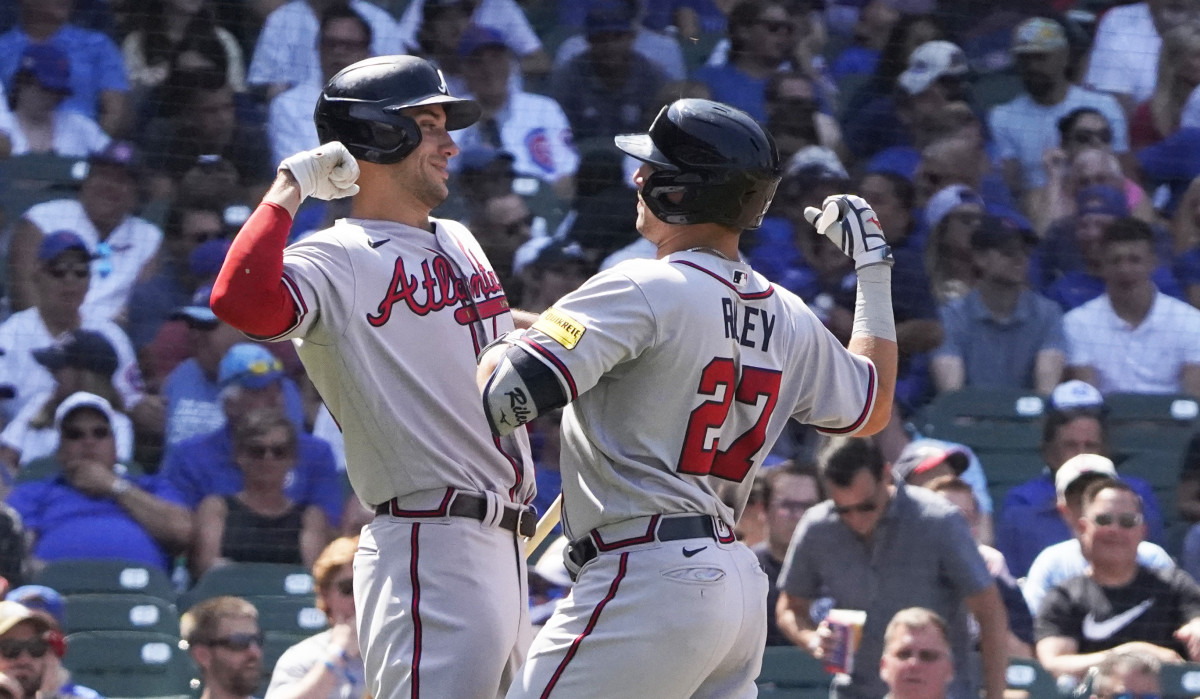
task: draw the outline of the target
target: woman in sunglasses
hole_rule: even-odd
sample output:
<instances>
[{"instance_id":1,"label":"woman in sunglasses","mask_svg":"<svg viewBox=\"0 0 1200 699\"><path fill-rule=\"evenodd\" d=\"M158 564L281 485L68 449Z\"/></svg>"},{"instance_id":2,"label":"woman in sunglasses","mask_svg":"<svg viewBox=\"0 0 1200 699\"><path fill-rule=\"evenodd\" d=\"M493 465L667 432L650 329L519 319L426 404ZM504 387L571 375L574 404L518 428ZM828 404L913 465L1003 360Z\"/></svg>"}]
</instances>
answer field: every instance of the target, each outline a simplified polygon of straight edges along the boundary
<instances>
[{"instance_id":1,"label":"woman in sunglasses","mask_svg":"<svg viewBox=\"0 0 1200 699\"><path fill-rule=\"evenodd\" d=\"M317 605L328 617L330 628L298 643L286 650L276 663L267 692L272 699L356 699L365 692L363 664L358 644L353 593L353 558L358 545L358 536L336 538L321 553L311 569L317 589Z\"/></svg>"},{"instance_id":2,"label":"woman in sunglasses","mask_svg":"<svg viewBox=\"0 0 1200 699\"><path fill-rule=\"evenodd\" d=\"M198 526L190 563L193 574L198 578L212 567L230 562L267 562L312 565L329 539L329 525L323 510L317 505L300 505L289 498L284 489L289 474L296 464L297 444L296 428L283 412L272 409L260 409L248 413L233 426L234 460L243 477L243 490L233 495L210 495L200 502L196 512Z\"/></svg>"}]
</instances>

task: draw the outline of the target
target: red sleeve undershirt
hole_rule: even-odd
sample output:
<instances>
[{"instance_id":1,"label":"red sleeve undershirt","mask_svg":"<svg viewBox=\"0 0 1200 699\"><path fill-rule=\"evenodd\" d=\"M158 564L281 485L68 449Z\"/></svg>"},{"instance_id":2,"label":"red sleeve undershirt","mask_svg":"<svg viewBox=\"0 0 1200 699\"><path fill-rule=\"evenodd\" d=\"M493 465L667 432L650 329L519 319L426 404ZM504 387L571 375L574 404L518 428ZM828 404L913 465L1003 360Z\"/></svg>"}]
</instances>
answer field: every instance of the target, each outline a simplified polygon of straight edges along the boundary
<instances>
[{"instance_id":1,"label":"red sleeve undershirt","mask_svg":"<svg viewBox=\"0 0 1200 699\"><path fill-rule=\"evenodd\" d=\"M283 253L293 218L283 207L273 203L262 202L236 235L214 284L211 296L211 308L217 316L242 332L259 337L272 337L283 333L295 323L296 305L283 280Z\"/></svg>"}]
</instances>

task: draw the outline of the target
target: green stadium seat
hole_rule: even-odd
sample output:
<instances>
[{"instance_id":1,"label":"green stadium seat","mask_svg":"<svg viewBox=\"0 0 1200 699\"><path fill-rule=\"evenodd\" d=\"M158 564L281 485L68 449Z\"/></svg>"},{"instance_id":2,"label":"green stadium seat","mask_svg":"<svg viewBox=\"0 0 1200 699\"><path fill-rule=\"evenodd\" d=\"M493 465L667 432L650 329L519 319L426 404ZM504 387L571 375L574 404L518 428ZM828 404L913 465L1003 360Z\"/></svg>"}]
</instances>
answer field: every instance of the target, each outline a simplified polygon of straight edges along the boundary
<instances>
[{"instance_id":1,"label":"green stadium seat","mask_svg":"<svg viewBox=\"0 0 1200 699\"><path fill-rule=\"evenodd\" d=\"M266 631L264 634L263 661L264 675L257 690L256 696L264 696L270 681L270 677L277 662L284 652L292 646L309 637L310 634L292 634Z\"/></svg>"},{"instance_id":2,"label":"green stadium seat","mask_svg":"<svg viewBox=\"0 0 1200 699\"><path fill-rule=\"evenodd\" d=\"M260 629L266 632L275 632L305 636L312 635L324 630L328 625L327 616L315 605L315 596L291 596L289 597L248 597L258 610Z\"/></svg>"},{"instance_id":3,"label":"green stadium seat","mask_svg":"<svg viewBox=\"0 0 1200 699\"><path fill-rule=\"evenodd\" d=\"M790 646L769 646L765 648L762 668L756 682L761 689L765 687L774 690L808 690L821 692L827 697L832 676L824 670L822 663L797 647ZM775 696L808 696L801 694L776 694Z\"/></svg>"},{"instance_id":4,"label":"green stadium seat","mask_svg":"<svg viewBox=\"0 0 1200 699\"><path fill-rule=\"evenodd\" d=\"M1044 400L1028 391L1011 389L967 387L961 390L940 394L913 420L914 424L922 436L965 444L977 451L1029 451L1038 449L1041 436L1041 421L1045 408Z\"/></svg>"},{"instance_id":5,"label":"green stadium seat","mask_svg":"<svg viewBox=\"0 0 1200 699\"><path fill-rule=\"evenodd\" d=\"M1027 692L1030 699L1052 699L1061 695L1057 684L1053 676L1034 660L1015 658L1010 658L1006 674L1006 682L1009 689Z\"/></svg>"},{"instance_id":6,"label":"green stadium seat","mask_svg":"<svg viewBox=\"0 0 1200 699\"><path fill-rule=\"evenodd\" d=\"M148 631L177 635L180 631L179 613L171 602L148 595L124 594L80 594L66 596L66 624L68 633L110 630Z\"/></svg>"},{"instance_id":7,"label":"green stadium seat","mask_svg":"<svg viewBox=\"0 0 1200 699\"><path fill-rule=\"evenodd\" d=\"M1044 461L1039 452L1035 450L1019 451L991 451L977 450L976 452L988 481L989 487L994 485L1010 487L1040 476L1046 467Z\"/></svg>"},{"instance_id":8,"label":"green stadium seat","mask_svg":"<svg viewBox=\"0 0 1200 699\"><path fill-rule=\"evenodd\" d=\"M1200 695L1200 663L1189 662L1181 664L1163 664L1160 673L1160 681L1163 699L1189 699Z\"/></svg>"},{"instance_id":9,"label":"green stadium seat","mask_svg":"<svg viewBox=\"0 0 1200 699\"><path fill-rule=\"evenodd\" d=\"M1193 397L1183 394L1170 394L1164 395L1125 393L1114 393L1104 396L1108 412L1106 419L1110 449L1117 454L1135 453L1141 451L1179 451L1181 460L1192 437L1200 425L1200 403Z\"/></svg>"},{"instance_id":10,"label":"green stadium seat","mask_svg":"<svg viewBox=\"0 0 1200 699\"><path fill-rule=\"evenodd\" d=\"M106 697L182 697L191 695L193 681L199 674L182 641L175 635L143 631L87 631L68 635L66 640L68 649L63 661L64 666L72 672L73 680L81 685L89 687Z\"/></svg>"},{"instance_id":11,"label":"green stadium seat","mask_svg":"<svg viewBox=\"0 0 1200 699\"><path fill-rule=\"evenodd\" d=\"M94 593L148 595L169 601L175 601L176 593L169 577L163 570L140 562L115 559L63 559L47 563L43 570L33 576L32 582L50 587L65 596Z\"/></svg>"},{"instance_id":12,"label":"green stadium seat","mask_svg":"<svg viewBox=\"0 0 1200 699\"><path fill-rule=\"evenodd\" d=\"M74 196L87 172L87 163L84 159L47 154L28 154L0 160L0 212L6 225L15 222L28 208L46 201Z\"/></svg>"},{"instance_id":13,"label":"green stadium seat","mask_svg":"<svg viewBox=\"0 0 1200 699\"><path fill-rule=\"evenodd\" d=\"M252 599L259 597L298 597L310 600L315 593L315 585L310 572L304 566L285 564L235 562L211 569L200 578L192 589L181 595L177 606L182 613L198 602L217 596L230 595Z\"/></svg>"},{"instance_id":14,"label":"green stadium seat","mask_svg":"<svg viewBox=\"0 0 1200 699\"><path fill-rule=\"evenodd\" d=\"M1117 456L1114 460L1118 473L1123 476L1134 476L1146 481L1156 490L1174 490L1179 484L1182 466L1183 456L1182 452L1171 450L1141 451L1124 458Z\"/></svg>"}]
</instances>

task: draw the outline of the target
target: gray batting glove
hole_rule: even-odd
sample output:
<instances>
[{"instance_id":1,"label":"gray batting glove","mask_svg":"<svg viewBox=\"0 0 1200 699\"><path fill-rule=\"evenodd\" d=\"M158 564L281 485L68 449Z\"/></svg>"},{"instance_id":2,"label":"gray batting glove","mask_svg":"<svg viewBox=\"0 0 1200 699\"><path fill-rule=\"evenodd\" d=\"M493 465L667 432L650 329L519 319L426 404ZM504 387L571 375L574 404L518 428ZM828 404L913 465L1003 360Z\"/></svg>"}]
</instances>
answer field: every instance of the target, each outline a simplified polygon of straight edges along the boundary
<instances>
[{"instance_id":1,"label":"gray batting glove","mask_svg":"<svg viewBox=\"0 0 1200 699\"><path fill-rule=\"evenodd\" d=\"M312 196L326 201L355 195L359 192L359 186L355 182L359 175L359 166L354 158L342 143L334 141L322 145L314 149L298 153L287 158L281 162L279 169L290 171L300 187L302 200Z\"/></svg>"},{"instance_id":2,"label":"gray batting glove","mask_svg":"<svg viewBox=\"0 0 1200 699\"><path fill-rule=\"evenodd\" d=\"M814 225L819 233L828 237L848 256L854 260L856 270L876 264L892 265L894 260L876 214L865 200L858 196L849 194L840 194L827 197L823 203L823 209L807 207L804 213L808 221Z\"/></svg>"}]
</instances>

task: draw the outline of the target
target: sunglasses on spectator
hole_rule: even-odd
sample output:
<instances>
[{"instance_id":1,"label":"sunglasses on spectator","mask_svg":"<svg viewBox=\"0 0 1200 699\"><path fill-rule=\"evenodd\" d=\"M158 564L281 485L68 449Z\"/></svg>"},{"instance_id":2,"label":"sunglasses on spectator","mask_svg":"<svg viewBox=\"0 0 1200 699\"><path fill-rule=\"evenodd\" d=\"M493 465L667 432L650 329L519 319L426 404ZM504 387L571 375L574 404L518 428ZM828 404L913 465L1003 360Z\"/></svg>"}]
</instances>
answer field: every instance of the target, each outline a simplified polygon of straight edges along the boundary
<instances>
[{"instance_id":1,"label":"sunglasses on spectator","mask_svg":"<svg viewBox=\"0 0 1200 699\"><path fill-rule=\"evenodd\" d=\"M1077 129L1072 134L1072 139L1076 144L1083 145L1087 145L1095 143L1102 144L1111 144L1113 137L1111 129Z\"/></svg>"},{"instance_id":2,"label":"sunglasses on spectator","mask_svg":"<svg viewBox=\"0 0 1200 699\"><path fill-rule=\"evenodd\" d=\"M879 504L873 500L867 501L851 505L841 506L834 505L834 512L839 515L847 515L853 513L857 513L864 514L874 512L879 508Z\"/></svg>"},{"instance_id":3,"label":"sunglasses on spectator","mask_svg":"<svg viewBox=\"0 0 1200 699\"><path fill-rule=\"evenodd\" d=\"M772 33L785 33L789 34L793 33L795 29L795 25L791 22L775 20L759 20L755 23L763 27L768 31Z\"/></svg>"},{"instance_id":4,"label":"sunglasses on spectator","mask_svg":"<svg viewBox=\"0 0 1200 699\"><path fill-rule=\"evenodd\" d=\"M893 657L901 661L907 661L911 659L915 656L920 663L932 663L940 661L946 655L942 652L930 649L910 650L912 649L903 649L892 654Z\"/></svg>"},{"instance_id":5,"label":"sunglasses on spectator","mask_svg":"<svg viewBox=\"0 0 1200 699\"><path fill-rule=\"evenodd\" d=\"M45 639L39 638L23 640L8 639L0 640L0 655L7 659L12 660L17 659L23 652L27 652L32 658L40 658L44 656L49 648L49 644Z\"/></svg>"},{"instance_id":6,"label":"sunglasses on spectator","mask_svg":"<svg viewBox=\"0 0 1200 699\"><path fill-rule=\"evenodd\" d=\"M106 426L99 426L93 428L90 432L79 428L64 428L62 432L62 438L66 440L79 440L88 437L99 440L109 438L112 434L111 428Z\"/></svg>"},{"instance_id":7,"label":"sunglasses on spectator","mask_svg":"<svg viewBox=\"0 0 1200 699\"><path fill-rule=\"evenodd\" d=\"M256 645L261 649L264 644L264 635L259 631L258 633L235 633L223 638L213 639L204 644L210 646L221 647L232 651L239 652L248 650L252 645Z\"/></svg>"},{"instance_id":8,"label":"sunglasses on spectator","mask_svg":"<svg viewBox=\"0 0 1200 699\"><path fill-rule=\"evenodd\" d=\"M1102 513L1094 515L1091 519L1096 525L1106 527L1116 525L1123 529L1132 529L1142 524L1143 518L1141 514L1133 513L1123 513L1115 515L1110 513Z\"/></svg>"},{"instance_id":9,"label":"sunglasses on spectator","mask_svg":"<svg viewBox=\"0 0 1200 699\"><path fill-rule=\"evenodd\" d=\"M47 268L47 273L55 279L63 279L70 275L78 279L83 279L90 276L90 268L85 265L80 266L68 267L51 267Z\"/></svg>"},{"instance_id":10,"label":"sunglasses on spectator","mask_svg":"<svg viewBox=\"0 0 1200 699\"><path fill-rule=\"evenodd\" d=\"M264 458L269 454L274 458L282 458L290 456L292 452L291 446L285 443L277 444L254 444L246 445L241 449L249 456L256 459L260 459Z\"/></svg>"},{"instance_id":11,"label":"sunglasses on spectator","mask_svg":"<svg viewBox=\"0 0 1200 699\"><path fill-rule=\"evenodd\" d=\"M353 582L352 578L347 578L335 581L334 581L333 586L342 596L352 596L353 592Z\"/></svg>"}]
</instances>

